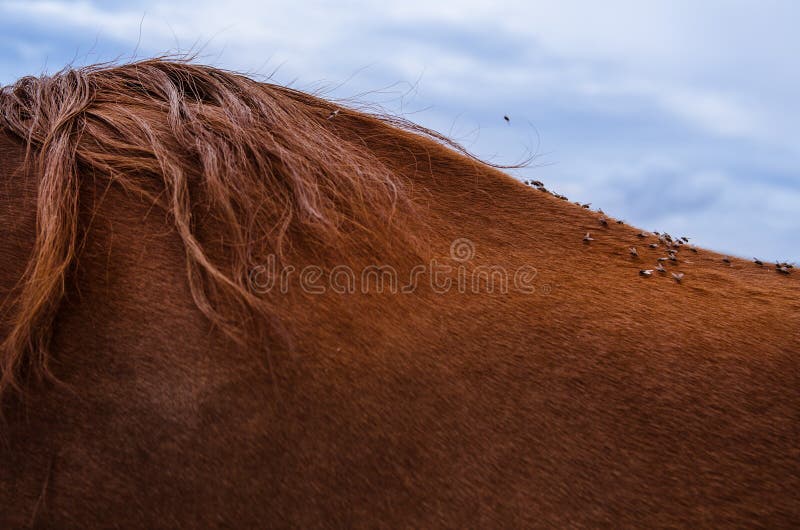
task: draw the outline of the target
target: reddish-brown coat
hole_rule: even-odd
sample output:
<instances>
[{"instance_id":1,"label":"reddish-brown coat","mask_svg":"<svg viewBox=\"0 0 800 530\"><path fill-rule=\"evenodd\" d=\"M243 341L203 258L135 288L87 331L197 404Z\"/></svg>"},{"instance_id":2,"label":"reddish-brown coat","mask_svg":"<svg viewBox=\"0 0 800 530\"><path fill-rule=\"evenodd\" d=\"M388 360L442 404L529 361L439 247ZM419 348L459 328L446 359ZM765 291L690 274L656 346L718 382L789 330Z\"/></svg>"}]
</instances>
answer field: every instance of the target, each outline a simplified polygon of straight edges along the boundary
<instances>
[{"instance_id":1,"label":"reddish-brown coat","mask_svg":"<svg viewBox=\"0 0 800 530\"><path fill-rule=\"evenodd\" d=\"M664 253L643 244L634 228L615 224L598 229L598 215L522 184L419 135L345 109L328 121L331 104L297 99L297 120L316 119L350 146L358 142L401 184L409 203L391 227L362 227L327 250L308 243L301 231L290 231L283 264L358 267L389 262L402 272L433 259L448 260L454 239L469 238L476 252L466 266L536 267L535 293L436 293L427 283L407 294L305 294L296 285L286 294L268 293L270 315L284 331L264 333L262 348L213 326L192 298L187 276L185 243L168 212L99 173L80 172L79 247L52 325L48 367L53 377L37 380L37 363L20 365L20 391L6 390L0 449L0 527L329 526L396 527L734 526L791 526L800 523L800 288L797 271L787 276L736 258L726 267L717 253L678 251L682 263L666 263L667 270L686 273L680 284L667 275L638 276ZM20 172L25 146L16 136L0 132L0 224L0 289L12 316L25 266L34 249L37 174ZM217 240L225 231L213 208L199 201L197 237L224 271L232 262ZM631 245L640 247L637 261L628 254ZM588 230L595 241L582 243Z\"/></svg>"}]
</instances>

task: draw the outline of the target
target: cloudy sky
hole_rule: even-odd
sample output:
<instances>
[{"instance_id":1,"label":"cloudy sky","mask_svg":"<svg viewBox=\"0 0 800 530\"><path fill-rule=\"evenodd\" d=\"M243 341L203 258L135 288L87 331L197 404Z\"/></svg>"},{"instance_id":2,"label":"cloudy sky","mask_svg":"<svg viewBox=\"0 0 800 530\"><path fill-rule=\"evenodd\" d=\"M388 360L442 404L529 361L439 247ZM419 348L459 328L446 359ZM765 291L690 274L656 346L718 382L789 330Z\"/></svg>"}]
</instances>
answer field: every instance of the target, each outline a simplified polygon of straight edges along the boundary
<instances>
[{"instance_id":1,"label":"cloudy sky","mask_svg":"<svg viewBox=\"0 0 800 530\"><path fill-rule=\"evenodd\" d=\"M202 62L245 72L310 91L374 104L455 137L481 158L510 165L536 153L532 167L512 172L520 178L538 178L551 188L642 227L691 237L695 243L748 258L800 261L800 31L800 3L789 0L715 1L519 1L487 6L488 2L444 2L409 0L396 4L365 2L172 0L168 3L138 0L124 2L0 1L0 84L7 84L24 75L56 71L68 63L82 64L196 50Z\"/></svg>"}]
</instances>

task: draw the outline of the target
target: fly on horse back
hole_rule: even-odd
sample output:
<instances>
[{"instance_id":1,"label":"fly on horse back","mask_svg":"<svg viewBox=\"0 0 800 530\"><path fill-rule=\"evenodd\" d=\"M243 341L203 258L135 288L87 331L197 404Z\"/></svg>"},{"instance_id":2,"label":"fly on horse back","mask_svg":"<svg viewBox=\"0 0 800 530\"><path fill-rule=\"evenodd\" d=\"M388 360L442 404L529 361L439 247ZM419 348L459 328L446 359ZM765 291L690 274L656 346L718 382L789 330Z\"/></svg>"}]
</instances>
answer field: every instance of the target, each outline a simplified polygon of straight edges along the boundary
<instances>
[{"instance_id":1,"label":"fly on horse back","mask_svg":"<svg viewBox=\"0 0 800 530\"><path fill-rule=\"evenodd\" d=\"M131 64L76 68L48 76L23 78L0 91L0 274L0 527L504 527L791 527L800 522L800 276L789 263L749 262L693 246L686 238L643 231L546 189L542 182L523 183L473 157L441 135L395 117L366 114L302 92L188 62L154 59Z\"/></svg>"}]
</instances>

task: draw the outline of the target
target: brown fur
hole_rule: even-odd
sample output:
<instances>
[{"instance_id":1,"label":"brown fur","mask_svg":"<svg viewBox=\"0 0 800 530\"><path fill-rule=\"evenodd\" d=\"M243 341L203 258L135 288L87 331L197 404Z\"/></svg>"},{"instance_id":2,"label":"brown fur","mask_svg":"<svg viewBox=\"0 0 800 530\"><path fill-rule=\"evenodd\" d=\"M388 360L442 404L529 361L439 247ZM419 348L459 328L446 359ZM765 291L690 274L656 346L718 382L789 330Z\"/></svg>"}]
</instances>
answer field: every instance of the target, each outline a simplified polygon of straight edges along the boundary
<instances>
[{"instance_id":1,"label":"brown fur","mask_svg":"<svg viewBox=\"0 0 800 530\"><path fill-rule=\"evenodd\" d=\"M744 525L789 526L800 522L800 303L797 273L785 276L737 259L727 268L713 252L681 253L683 281L637 275L664 251L640 244L633 227L599 225L596 215L517 182L399 124L347 110L311 96L206 67L155 60L131 65L67 71L51 78L24 79L0 95L0 221L6 229L0 248L0 294L6 298L0 388L5 395L0 454L0 527L24 526L699 526ZM297 288L258 296L249 288L248 273L274 253L283 265L332 267L390 263L402 273L429 259L449 260L450 242L470 238L477 253L469 265L537 268L536 293L438 293L424 281L414 293L310 294ZM591 230L595 242L580 241Z\"/></svg>"},{"instance_id":2,"label":"brown fur","mask_svg":"<svg viewBox=\"0 0 800 530\"><path fill-rule=\"evenodd\" d=\"M348 232L371 232L377 240L383 223L392 223L404 196L398 181L384 163L359 142L345 141L325 121L334 106L296 91L256 82L241 76L187 64L153 60L117 68L88 68L66 71L49 78L25 78L5 89L0 100L0 125L26 142L32 171L41 176L37 205L37 239L19 298L12 328L2 346L0 394L13 385L23 364L47 374L47 345L53 319L64 292L65 275L75 260L79 228L78 215L81 178L101 178L143 195L169 213L186 249L189 280L196 305L213 323L240 340L270 322L273 311L264 300L255 298L247 286L247 273L270 251L282 256L290 232L301 236L307 246L344 247ZM227 262L223 265L209 258L207 246L197 239L199 208L221 229L218 238Z\"/></svg>"}]
</instances>

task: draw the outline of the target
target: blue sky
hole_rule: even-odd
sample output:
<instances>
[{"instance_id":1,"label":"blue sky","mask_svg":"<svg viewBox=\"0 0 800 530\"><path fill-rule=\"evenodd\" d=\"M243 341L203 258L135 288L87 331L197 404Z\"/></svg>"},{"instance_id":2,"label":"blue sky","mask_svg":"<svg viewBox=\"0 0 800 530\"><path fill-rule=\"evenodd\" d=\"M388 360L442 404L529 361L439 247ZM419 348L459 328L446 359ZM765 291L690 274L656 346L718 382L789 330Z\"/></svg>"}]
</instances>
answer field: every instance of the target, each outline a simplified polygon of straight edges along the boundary
<instances>
[{"instance_id":1,"label":"blue sky","mask_svg":"<svg viewBox=\"0 0 800 530\"><path fill-rule=\"evenodd\" d=\"M642 227L688 236L698 244L748 258L800 261L800 72L798 66L800 3L789 1L575 1L482 3L463 0L457 2L405 1L401 3L296 1L287 2L176 0L170 2L0 1L0 84L10 83L22 75L56 71L67 63L83 64L199 49L201 62L264 76L276 70L273 80L338 98L358 98L453 136L478 155L496 163L515 163L536 151L534 166L512 172L520 178L538 178L551 188Z\"/></svg>"}]
</instances>

